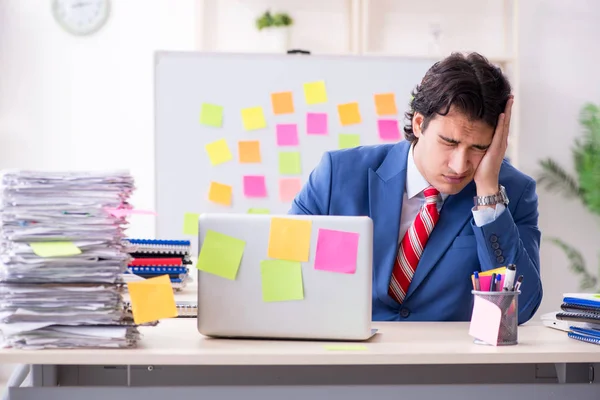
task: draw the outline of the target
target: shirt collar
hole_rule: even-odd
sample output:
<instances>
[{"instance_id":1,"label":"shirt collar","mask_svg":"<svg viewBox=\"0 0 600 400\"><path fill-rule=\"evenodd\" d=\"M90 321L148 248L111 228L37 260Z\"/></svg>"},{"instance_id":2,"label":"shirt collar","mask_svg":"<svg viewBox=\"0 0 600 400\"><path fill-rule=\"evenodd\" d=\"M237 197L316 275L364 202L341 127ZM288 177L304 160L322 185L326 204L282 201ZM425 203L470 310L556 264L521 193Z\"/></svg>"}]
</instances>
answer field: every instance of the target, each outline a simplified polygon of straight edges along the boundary
<instances>
[{"instance_id":1,"label":"shirt collar","mask_svg":"<svg viewBox=\"0 0 600 400\"><path fill-rule=\"evenodd\" d=\"M419 171L415 163L413 156L414 144L413 142L409 150L407 161L406 193L409 199L410 199L422 193L430 185L427 181L422 175ZM448 195L444 194L441 194L442 201L445 200Z\"/></svg>"}]
</instances>

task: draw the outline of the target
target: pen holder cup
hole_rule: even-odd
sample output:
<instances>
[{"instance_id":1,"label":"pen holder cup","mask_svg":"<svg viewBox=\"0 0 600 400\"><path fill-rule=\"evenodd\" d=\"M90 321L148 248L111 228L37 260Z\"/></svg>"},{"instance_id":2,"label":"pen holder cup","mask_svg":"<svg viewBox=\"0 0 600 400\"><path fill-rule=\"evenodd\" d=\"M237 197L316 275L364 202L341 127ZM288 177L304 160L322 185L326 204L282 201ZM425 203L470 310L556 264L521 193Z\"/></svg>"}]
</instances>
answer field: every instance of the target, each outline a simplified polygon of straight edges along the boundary
<instances>
[{"instance_id":1,"label":"pen holder cup","mask_svg":"<svg viewBox=\"0 0 600 400\"><path fill-rule=\"evenodd\" d=\"M518 297L521 291L477 291L473 290L474 302L470 333L475 339L474 343L501 346L518 344Z\"/></svg>"}]
</instances>

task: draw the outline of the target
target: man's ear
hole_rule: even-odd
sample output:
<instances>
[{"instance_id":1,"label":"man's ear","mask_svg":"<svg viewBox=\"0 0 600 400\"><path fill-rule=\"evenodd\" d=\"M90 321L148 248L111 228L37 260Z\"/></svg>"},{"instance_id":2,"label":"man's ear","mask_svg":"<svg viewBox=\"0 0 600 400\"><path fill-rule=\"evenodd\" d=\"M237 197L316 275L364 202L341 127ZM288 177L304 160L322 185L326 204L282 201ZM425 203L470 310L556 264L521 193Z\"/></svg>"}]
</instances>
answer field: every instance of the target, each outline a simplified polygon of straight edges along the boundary
<instances>
[{"instance_id":1,"label":"man's ear","mask_svg":"<svg viewBox=\"0 0 600 400\"><path fill-rule=\"evenodd\" d=\"M424 118L424 117L421 113L415 112L415 113L412 119L412 126L414 134L419 139L422 134L423 133L421 128L423 124Z\"/></svg>"}]
</instances>

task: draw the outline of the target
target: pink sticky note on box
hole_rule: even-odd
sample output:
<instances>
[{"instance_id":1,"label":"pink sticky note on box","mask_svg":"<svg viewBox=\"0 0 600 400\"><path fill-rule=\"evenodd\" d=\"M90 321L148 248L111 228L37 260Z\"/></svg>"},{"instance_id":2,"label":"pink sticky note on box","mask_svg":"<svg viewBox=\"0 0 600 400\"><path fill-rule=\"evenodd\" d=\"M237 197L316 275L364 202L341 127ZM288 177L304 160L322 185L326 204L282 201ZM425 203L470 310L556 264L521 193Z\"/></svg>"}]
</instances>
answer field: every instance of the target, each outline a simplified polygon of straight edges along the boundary
<instances>
[{"instance_id":1,"label":"pink sticky note on box","mask_svg":"<svg viewBox=\"0 0 600 400\"><path fill-rule=\"evenodd\" d=\"M328 119L326 113L307 113L306 123L307 129L307 134L327 134L328 130Z\"/></svg>"},{"instance_id":2,"label":"pink sticky note on box","mask_svg":"<svg viewBox=\"0 0 600 400\"><path fill-rule=\"evenodd\" d=\"M378 129L379 135L382 140L400 140L400 134L398 125L398 121L393 119L379 119L378 122Z\"/></svg>"},{"instance_id":3,"label":"pink sticky note on box","mask_svg":"<svg viewBox=\"0 0 600 400\"><path fill-rule=\"evenodd\" d=\"M266 197L267 195L266 185L264 176L244 176L243 180L244 188L244 193L246 197Z\"/></svg>"},{"instance_id":4,"label":"pink sticky note on box","mask_svg":"<svg viewBox=\"0 0 600 400\"><path fill-rule=\"evenodd\" d=\"M316 270L320 270L341 273L352 274L356 272L356 268L359 234L357 233L326 229L320 228L318 234L314 267Z\"/></svg>"},{"instance_id":5,"label":"pink sticky note on box","mask_svg":"<svg viewBox=\"0 0 600 400\"><path fill-rule=\"evenodd\" d=\"M469 335L486 343L496 346L498 343L498 338L501 320L501 311L498 306L482 297L476 295L474 299L474 304L469 331Z\"/></svg>"},{"instance_id":6,"label":"pink sticky note on box","mask_svg":"<svg viewBox=\"0 0 600 400\"><path fill-rule=\"evenodd\" d=\"M281 178L279 181L279 188L280 200L283 202L289 202L293 201L298 192L301 190L301 183L300 178Z\"/></svg>"},{"instance_id":7,"label":"pink sticky note on box","mask_svg":"<svg viewBox=\"0 0 600 400\"><path fill-rule=\"evenodd\" d=\"M277 124L276 128L277 138L277 146L298 146L298 139L297 124Z\"/></svg>"}]
</instances>

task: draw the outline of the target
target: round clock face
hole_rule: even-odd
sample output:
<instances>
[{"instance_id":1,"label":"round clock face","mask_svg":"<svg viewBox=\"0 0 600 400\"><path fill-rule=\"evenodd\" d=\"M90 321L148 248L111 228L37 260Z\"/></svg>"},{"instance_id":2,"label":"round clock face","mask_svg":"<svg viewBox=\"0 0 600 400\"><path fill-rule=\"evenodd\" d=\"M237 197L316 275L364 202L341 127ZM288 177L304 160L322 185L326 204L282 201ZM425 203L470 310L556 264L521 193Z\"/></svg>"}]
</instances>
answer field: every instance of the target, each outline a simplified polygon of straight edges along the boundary
<instances>
[{"instance_id":1,"label":"round clock face","mask_svg":"<svg viewBox=\"0 0 600 400\"><path fill-rule=\"evenodd\" d=\"M73 34L80 35L85 35L93 33L102 27L108 18L110 5L108 0L53 0L52 7L52 11L55 18L62 27Z\"/></svg>"}]
</instances>

